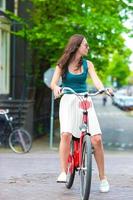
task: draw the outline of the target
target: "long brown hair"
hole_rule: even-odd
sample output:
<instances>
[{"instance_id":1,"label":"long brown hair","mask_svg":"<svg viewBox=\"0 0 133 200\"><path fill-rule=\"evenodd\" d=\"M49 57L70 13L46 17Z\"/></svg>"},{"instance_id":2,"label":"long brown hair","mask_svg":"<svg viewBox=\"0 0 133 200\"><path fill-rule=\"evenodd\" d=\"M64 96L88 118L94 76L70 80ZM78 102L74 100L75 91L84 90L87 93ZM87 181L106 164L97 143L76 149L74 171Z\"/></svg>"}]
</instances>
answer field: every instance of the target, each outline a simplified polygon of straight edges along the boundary
<instances>
[{"instance_id":1,"label":"long brown hair","mask_svg":"<svg viewBox=\"0 0 133 200\"><path fill-rule=\"evenodd\" d=\"M57 64L61 69L62 71L62 77L64 77L68 69L69 63L73 61L75 57L75 55L78 49L84 38L84 36L79 34L74 34L76 35L71 36L65 49L64 52L58 61ZM79 66L80 67L82 62L81 61L80 59Z\"/></svg>"}]
</instances>

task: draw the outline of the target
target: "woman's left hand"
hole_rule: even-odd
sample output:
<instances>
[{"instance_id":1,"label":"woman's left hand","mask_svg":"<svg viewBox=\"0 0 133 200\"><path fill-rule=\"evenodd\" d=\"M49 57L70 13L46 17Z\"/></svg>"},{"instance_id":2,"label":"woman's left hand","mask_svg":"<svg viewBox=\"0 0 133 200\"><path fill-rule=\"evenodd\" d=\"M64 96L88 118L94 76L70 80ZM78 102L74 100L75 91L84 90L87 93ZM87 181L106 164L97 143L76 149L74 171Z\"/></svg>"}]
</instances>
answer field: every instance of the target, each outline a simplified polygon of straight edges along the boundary
<instances>
[{"instance_id":1,"label":"woman's left hand","mask_svg":"<svg viewBox=\"0 0 133 200\"><path fill-rule=\"evenodd\" d=\"M112 96L114 96L114 92L112 88L107 88L106 91L107 95Z\"/></svg>"}]
</instances>

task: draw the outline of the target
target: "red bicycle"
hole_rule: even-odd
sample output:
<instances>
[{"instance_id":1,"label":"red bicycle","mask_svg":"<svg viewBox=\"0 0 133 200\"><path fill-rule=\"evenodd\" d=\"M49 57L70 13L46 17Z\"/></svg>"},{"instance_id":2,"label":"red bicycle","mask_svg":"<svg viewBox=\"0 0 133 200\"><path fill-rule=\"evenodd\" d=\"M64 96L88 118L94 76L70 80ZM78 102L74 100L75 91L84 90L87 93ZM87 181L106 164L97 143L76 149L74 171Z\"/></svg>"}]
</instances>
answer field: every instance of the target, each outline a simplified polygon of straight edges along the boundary
<instances>
[{"instance_id":1,"label":"red bicycle","mask_svg":"<svg viewBox=\"0 0 133 200\"><path fill-rule=\"evenodd\" d=\"M91 106L91 102L89 101L88 100L88 96L95 96L99 94L106 93L108 89L101 90L96 92L97 93L89 94L87 91L85 94L81 94L83 95L77 93L72 89L68 87L64 87L62 90L62 93L64 93L68 91L77 96L80 100L80 105L79 105L83 112L82 123L80 127L81 133L81 137L79 138L72 137L71 144L71 150L69 155L68 162L67 179L66 186L69 190L72 186L74 181L75 176L75 172L78 171L80 176L80 189L81 199L84 200L88 200L89 198L91 186L92 168L92 147L91 143L90 136L91 135L88 130L88 110Z\"/></svg>"}]
</instances>

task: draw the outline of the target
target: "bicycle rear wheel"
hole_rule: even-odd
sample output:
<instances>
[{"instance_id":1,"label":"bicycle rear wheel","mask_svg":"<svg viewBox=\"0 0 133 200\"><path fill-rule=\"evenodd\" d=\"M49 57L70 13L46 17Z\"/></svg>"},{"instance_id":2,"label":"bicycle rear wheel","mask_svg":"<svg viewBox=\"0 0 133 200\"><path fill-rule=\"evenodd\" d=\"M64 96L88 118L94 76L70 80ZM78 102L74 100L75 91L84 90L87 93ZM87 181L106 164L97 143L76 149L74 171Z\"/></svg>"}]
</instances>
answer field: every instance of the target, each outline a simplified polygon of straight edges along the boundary
<instances>
[{"instance_id":1,"label":"bicycle rear wheel","mask_svg":"<svg viewBox=\"0 0 133 200\"><path fill-rule=\"evenodd\" d=\"M30 134L24 129L17 129L15 130L10 134L9 139L9 145L12 150L17 153L26 153L30 151L32 144L32 139Z\"/></svg>"},{"instance_id":2,"label":"bicycle rear wheel","mask_svg":"<svg viewBox=\"0 0 133 200\"><path fill-rule=\"evenodd\" d=\"M69 189L72 187L74 181L75 173L74 160L73 156L74 152L74 140L72 139L71 143L71 147L69 148L71 148L68 160L68 164L67 177L66 187Z\"/></svg>"},{"instance_id":3,"label":"bicycle rear wheel","mask_svg":"<svg viewBox=\"0 0 133 200\"><path fill-rule=\"evenodd\" d=\"M80 187L81 199L84 200L88 200L89 198L91 186L92 169L92 156L91 143L89 135L85 135L83 140L82 153L82 160L80 174Z\"/></svg>"}]
</instances>

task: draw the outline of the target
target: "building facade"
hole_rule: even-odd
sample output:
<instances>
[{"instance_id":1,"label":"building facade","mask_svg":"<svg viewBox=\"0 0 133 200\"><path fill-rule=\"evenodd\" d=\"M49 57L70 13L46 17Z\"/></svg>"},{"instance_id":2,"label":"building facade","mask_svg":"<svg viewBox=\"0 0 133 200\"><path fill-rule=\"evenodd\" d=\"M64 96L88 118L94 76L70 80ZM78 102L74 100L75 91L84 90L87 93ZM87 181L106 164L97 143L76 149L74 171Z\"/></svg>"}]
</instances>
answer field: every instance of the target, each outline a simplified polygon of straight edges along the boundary
<instances>
[{"instance_id":1,"label":"building facade","mask_svg":"<svg viewBox=\"0 0 133 200\"><path fill-rule=\"evenodd\" d=\"M12 32L17 33L17 31L23 28L23 24L21 24L11 18L7 11L11 12L25 19L27 18L26 12L27 4L20 0L0 0L0 108L9 109L11 114L16 116L21 111L22 124L28 131L32 133L33 125L33 99L29 99L28 92L27 76L26 71L27 60L29 60L30 53L27 49L27 42L25 38L21 38ZM16 121L15 123L17 123L17 119Z\"/></svg>"}]
</instances>

